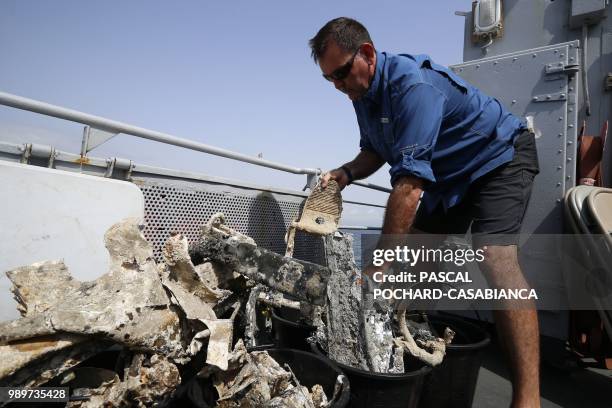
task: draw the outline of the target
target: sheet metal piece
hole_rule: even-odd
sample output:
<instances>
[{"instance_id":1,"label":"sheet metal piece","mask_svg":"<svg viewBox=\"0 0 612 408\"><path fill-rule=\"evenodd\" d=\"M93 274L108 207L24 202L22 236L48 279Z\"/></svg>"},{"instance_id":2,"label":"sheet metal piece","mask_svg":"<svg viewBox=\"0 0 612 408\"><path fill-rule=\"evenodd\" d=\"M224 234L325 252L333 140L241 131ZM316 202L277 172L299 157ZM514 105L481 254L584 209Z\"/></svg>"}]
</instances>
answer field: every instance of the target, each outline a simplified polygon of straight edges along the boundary
<instances>
[{"instance_id":1,"label":"sheet metal piece","mask_svg":"<svg viewBox=\"0 0 612 408\"><path fill-rule=\"evenodd\" d=\"M215 231L205 231L198 242L191 247L191 254L198 257L225 265L248 278L281 292L316 305L322 305L325 301L327 283L331 274L330 270L323 266L307 262L284 257L275 253Z\"/></svg>"}]
</instances>

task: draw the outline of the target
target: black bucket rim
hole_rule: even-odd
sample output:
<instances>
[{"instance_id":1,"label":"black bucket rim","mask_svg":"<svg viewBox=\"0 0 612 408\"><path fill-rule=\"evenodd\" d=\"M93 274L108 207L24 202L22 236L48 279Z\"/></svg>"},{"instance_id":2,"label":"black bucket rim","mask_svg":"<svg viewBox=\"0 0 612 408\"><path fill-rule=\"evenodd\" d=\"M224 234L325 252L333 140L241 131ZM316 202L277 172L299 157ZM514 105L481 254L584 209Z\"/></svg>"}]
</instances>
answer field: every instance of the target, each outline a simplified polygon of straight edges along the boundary
<instances>
[{"instance_id":1,"label":"black bucket rim","mask_svg":"<svg viewBox=\"0 0 612 408\"><path fill-rule=\"evenodd\" d=\"M336 374L336 380L339 375L343 377L342 389L341 394L338 400L335 403L341 406L345 406L348 404L350 396L350 380L344 371L339 367L337 363L332 360L313 353L297 349L272 347L272 348L256 351L265 351L269 353L272 358L274 358L269 352L288 352L300 355L306 356L306 358L314 358L324 364L331 367ZM330 401L333 396L326 395Z\"/></svg>"},{"instance_id":2,"label":"black bucket rim","mask_svg":"<svg viewBox=\"0 0 612 408\"><path fill-rule=\"evenodd\" d=\"M475 343L463 344L457 344L451 343L446 346L448 350L462 350L464 351L469 350L474 351L482 349L488 346L491 341L491 337L487 331L478 325L464 318L446 315L430 315L428 318L430 322L439 322L443 323L448 322L451 327L453 323L458 322L462 325L467 326L484 335L482 340Z\"/></svg>"},{"instance_id":3,"label":"black bucket rim","mask_svg":"<svg viewBox=\"0 0 612 408\"><path fill-rule=\"evenodd\" d=\"M417 370L411 371L407 373L396 374L392 373L375 373L346 365L337 361L333 360L324 353L318 342L311 342L310 345L313 352L310 354L314 354L326 359L336 365L342 370L359 375L371 379L380 379L401 381L409 378L428 375L432 371L432 367L423 362L422 361L423 366Z\"/></svg>"},{"instance_id":4,"label":"black bucket rim","mask_svg":"<svg viewBox=\"0 0 612 408\"><path fill-rule=\"evenodd\" d=\"M273 351L286 352L291 352L293 353L307 356L309 358L314 357L318 360L327 364L331 365L334 370L340 375L344 375L346 377L345 373L341 369L333 360L329 359L322 358L322 357L313 353L297 349L288 348L284 347L284 348L273 347L268 349L262 350L256 350L258 351L275 352Z\"/></svg>"},{"instance_id":5,"label":"black bucket rim","mask_svg":"<svg viewBox=\"0 0 612 408\"><path fill-rule=\"evenodd\" d=\"M292 327L296 328L300 328L307 329L313 331L317 329L316 326L312 326L307 324L294 322L290 320L286 319L282 317L277 314L275 308L271 308L271 314L273 319L276 319L281 322Z\"/></svg>"}]
</instances>

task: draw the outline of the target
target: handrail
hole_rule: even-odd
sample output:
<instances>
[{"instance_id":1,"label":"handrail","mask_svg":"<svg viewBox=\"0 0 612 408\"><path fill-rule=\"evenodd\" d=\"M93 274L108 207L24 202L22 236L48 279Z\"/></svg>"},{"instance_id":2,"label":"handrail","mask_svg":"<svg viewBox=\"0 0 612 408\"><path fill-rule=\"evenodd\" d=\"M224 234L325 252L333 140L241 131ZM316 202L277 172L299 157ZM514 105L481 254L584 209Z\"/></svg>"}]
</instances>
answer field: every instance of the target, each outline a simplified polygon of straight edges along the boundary
<instances>
[{"instance_id":1,"label":"handrail","mask_svg":"<svg viewBox=\"0 0 612 408\"><path fill-rule=\"evenodd\" d=\"M291 173L296 174L316 175L320 173L320 169L306 168L298 168L262 159L252 157L239 153L178 137L172 135L143 128L101 117L27 98L3 92L0 92L0 104L7 106L50 116L83 124L102 130L115 133L123 133L142 138L219 156ZM385 187L365 182L357 181L353 183L366 188L386 192L392 191Z\"/></svg>"}]
</instances>

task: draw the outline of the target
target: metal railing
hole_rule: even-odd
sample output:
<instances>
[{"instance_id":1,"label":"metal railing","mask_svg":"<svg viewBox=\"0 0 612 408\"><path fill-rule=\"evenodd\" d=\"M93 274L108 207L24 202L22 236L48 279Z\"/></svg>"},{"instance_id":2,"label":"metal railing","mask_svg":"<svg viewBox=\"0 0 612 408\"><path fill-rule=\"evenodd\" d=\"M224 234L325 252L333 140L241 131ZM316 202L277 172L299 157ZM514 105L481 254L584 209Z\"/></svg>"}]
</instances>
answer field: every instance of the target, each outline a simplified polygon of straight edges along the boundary
<instances>
[{"instance_id":1,"label":"metal railing","mask_svg":"<svg viewBox=\"0 0 612 408\"><path fill-rule=\"evenodd\" d=\"M106 132L121 133L206 153L256 165L296 174L301 174L309 176L317 176L321 173L320 169L310 168L298 168L258 158L178 137L172 135L143 128L101 117L31 99L7 93L0 92L0 104L11 107L54 117L86 125ZM391 192L389 188L362 181L355 181L353 184L363 187L384 192Z\"/></svg>"}]
</instances>

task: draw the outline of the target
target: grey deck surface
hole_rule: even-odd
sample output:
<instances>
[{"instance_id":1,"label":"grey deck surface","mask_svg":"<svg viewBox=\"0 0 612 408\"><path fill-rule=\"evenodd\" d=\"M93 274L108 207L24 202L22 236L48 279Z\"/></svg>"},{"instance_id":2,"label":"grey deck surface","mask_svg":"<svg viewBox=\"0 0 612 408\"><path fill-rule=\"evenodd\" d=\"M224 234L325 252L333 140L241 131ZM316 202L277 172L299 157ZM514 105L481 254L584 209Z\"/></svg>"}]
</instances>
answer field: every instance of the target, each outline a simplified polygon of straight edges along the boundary
<instances>
[{"instance_id":1,"label":"grey deck surface","mask_svg":"<svg viewBox=\"0 0 612 408\"><path fill-rule=\"evenodd\" d=\"M607 370L595 368L577 368L570 370L563 370L543 363L541 373L541 394L542 408L565 407L596 408L605 407L612 408L612 370ZM488 347L480 372L473 404L474 408L501 408L509 406L511 399L511 385L503 355L494 342Z\"/></svg>"}]
</instances>

